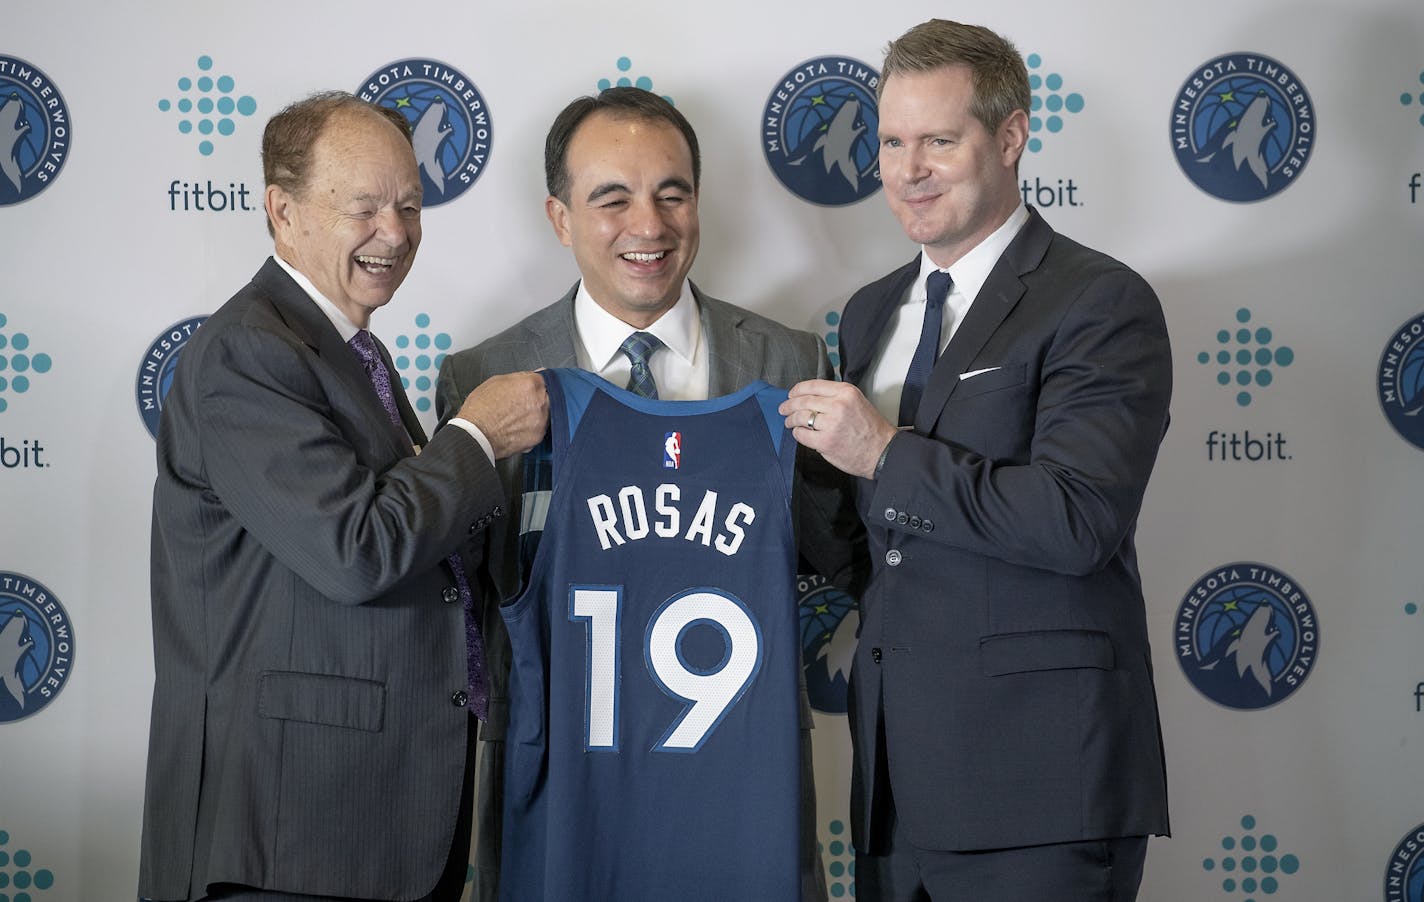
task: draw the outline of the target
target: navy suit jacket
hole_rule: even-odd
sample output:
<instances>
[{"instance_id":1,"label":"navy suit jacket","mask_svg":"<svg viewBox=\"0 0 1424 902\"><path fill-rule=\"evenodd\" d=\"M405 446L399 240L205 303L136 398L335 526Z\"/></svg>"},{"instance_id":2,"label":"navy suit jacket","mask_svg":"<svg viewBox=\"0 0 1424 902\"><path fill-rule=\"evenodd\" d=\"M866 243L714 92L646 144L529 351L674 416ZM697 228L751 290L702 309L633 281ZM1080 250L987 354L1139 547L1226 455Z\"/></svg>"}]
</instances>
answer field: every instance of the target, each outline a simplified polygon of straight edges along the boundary
<instances>
[{"instance_id":1,"label":"navy suit jacket","mask_svg":"<svg viewBox=\"0 0 1424 902\"><path fill-rule=\"evenodd\" d=\"M1172 360L1158 298L1142 278L1121 263L1056 234L1032 208L1029 220L1001 257L930 376L911 431L895 436L876 480L859 480L858 501L867 529L874 574L862 604L862 631L852 676L852 724L856 755L851 796L855 848L875 854L885 848L889 791L908 839L918 847L947 850L990 849L1132 835L1165 834L1168 829L1165 770L1134 536L1135 523L1168 417ZM856 292L845 309L840 334L846 381L864 386L890 318L919 271L918 259Z\"/></svg>"}]
</instances>

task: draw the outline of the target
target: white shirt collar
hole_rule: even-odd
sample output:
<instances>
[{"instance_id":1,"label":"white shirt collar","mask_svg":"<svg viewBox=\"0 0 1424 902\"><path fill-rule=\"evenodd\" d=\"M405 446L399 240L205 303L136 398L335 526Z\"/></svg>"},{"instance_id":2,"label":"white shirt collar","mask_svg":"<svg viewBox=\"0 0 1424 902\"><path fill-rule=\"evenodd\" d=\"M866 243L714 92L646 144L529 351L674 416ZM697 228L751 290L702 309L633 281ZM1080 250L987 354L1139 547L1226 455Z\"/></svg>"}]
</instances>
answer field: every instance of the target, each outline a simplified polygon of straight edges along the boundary
<instances>
[{"instance_id":1,"label":"white shirt collar","mask_svg":"<svg viewBox=\"0 0 1424 902\"><path fill-rule=\"evenodd\" d=\"M654 335L688 366L695 365L701 327L699 312L688 281L684 280L680 295L675 304L645 329L637 330L601 307L588 292L585 283L581 280L574 300L574 315L577 332L594 371L603 371L613 360L624 340L635 331L645 331Z\"/></svg>"},{"instance_id":2,"label":"white shirt collar","mask_svg":"<svg viewBox=\"0 0 1424 902\"><path fill-rule=\"evenodd\" d=\"M965 310L972 303L1005 250L1028 220L1027 207L1021 203L1003 224L980 243L948 268L953 284L953 292L963 296ZM925 303L927 294L926 283L929 274L938 269L922 246L920 271L906 301L912 303Z\"/></svg>"},{"instance_id":3,"label":"white shirt collar","mask_svg":"<svg viewBox=\"0 0 1424 902\"><path fill-rule=\"evenodd\" d=\"M361 330L354 323L316 288L310 279L290 265L278 255L274 253L271 258L287 272L326 316L337 330L344 342L348 342Z\"/></svg>"}]
</instances>

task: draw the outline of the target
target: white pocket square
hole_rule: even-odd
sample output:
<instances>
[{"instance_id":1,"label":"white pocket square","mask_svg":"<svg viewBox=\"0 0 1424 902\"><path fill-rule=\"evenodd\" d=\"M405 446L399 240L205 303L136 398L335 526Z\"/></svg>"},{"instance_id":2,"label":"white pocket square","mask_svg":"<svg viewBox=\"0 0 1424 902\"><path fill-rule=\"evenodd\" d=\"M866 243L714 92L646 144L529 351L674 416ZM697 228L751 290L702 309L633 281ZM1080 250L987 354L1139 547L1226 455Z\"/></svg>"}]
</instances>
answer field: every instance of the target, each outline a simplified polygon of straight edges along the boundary
<instances>
[{"instance_id":1,"label":"white pocket square","mask_svg":"<svg viewBox=\"0 0 1424 902\"><path fill-rule=\"evenodd\" d=\"M961 373L958 378L961 382L983 374L996 371L1002 368L997 366Z\"/></svg>"}]
</instances>

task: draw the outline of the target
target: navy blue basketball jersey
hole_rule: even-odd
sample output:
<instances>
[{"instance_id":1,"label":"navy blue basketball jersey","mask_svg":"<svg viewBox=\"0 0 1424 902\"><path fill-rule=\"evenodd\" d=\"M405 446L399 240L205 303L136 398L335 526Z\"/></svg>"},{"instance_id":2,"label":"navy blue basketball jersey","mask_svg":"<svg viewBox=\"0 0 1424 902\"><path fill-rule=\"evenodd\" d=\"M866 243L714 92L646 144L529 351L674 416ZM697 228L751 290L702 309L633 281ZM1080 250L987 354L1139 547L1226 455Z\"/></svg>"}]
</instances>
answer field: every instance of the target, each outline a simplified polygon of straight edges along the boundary
<instances>
[{"instance_id":1,"label":"navy blue basketball jersey","mask_svg":"<svg viewBox=\"0 0 1424 902\"><path fill-rule=\"evenodd\" d=\"M526 590L502 609L513 647L500 888L502 900L788 902L798 898L799 803L796 560L790 506L795 444L776 409L787 393L759 381L732 395L705 401L657 401L640 398L582 370L558 369L544 372L549 395L553 492Z\"/></svg>"}]
</instances>

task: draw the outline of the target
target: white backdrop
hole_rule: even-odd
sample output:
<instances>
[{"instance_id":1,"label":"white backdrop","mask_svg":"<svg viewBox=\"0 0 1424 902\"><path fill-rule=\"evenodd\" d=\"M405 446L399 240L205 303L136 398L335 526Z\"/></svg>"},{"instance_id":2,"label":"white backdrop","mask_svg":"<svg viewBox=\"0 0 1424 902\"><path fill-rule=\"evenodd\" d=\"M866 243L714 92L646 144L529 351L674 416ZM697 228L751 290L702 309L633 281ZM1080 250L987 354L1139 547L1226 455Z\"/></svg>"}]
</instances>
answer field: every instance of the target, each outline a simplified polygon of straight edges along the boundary
<instances>
[{"instance_id":1,"label":"white backdrop","mask_svg":"<svg viewBox=\"0 0 1424 902\"><path fill-rule=\"evenodd\" d=\"M284 104L315 89L360 89L368 76L408 57L437 61L467 76L488 109L490 145L474 184L449 203L427 207L421 259L395 301L372 324L389 346L409 349L401 369L418 401L440 349L473 344L561 295L577 274L543 218L542 139L556 111L603 80L646 79L688 115L703 142L702 249L692 277L711 293L825 335L852 290L913 255L879 193L847 206L811 204L781 185L762 150L765 105L786 72L815 57L851 57L877 67L886 41L933 14L986 24L1012 37L1033 64L1041 127L1020 172L1051 225L1138 268L1161 294L1174 344L1174 417L1141 518L1139 542L1167 746L1174 836L1151 844L1143 900L1411 900L1424 896L1424 792L1421 788L1424 572L1417 542L1424 506L1417 369L1380 369L1388 347L1420 352L1409 326L1423 315L1420 221L1424 214L1424 11L1415 0L1175 4L1021 2L768 4L734 0L700 8L627 0L614 7L543 0L514 4L250 3L235 7L165 1L136 6L55 0L6 8L0 54L0 666L17 660L19 610L37 644L0 684L0 902L120 900L134 897L152 671L147 562L154 447L139 407L162 393L141 383L143 360L161 361L169 328L210 312L247 280L271 249L260 212L262 123ZM1171 127L1183 84L1215 59L1274 59L1294 77L1279 89L1310 121L1289 185L1254 203L1223 200L1196 185L1178 162ZM1268 706L1232 706L1194 687L1207 655L1191 634L1272 599L1281 640L1265 658L1273 683ZM849 758L843 715L820 712L816 735L821 824L833 897L851 897L845 813ZM1301 595L1257 583L1251 571L1282 573ZM1197 581L1223 570L1227 575L1186 606ZM19 118L11 96L50 105ZM63 112L63 136L34 141ZM6 713L6 688L27 707ZM72 632L46 639L58 617Z\"/></svg>"}]
</instances>

